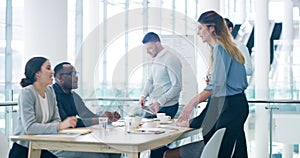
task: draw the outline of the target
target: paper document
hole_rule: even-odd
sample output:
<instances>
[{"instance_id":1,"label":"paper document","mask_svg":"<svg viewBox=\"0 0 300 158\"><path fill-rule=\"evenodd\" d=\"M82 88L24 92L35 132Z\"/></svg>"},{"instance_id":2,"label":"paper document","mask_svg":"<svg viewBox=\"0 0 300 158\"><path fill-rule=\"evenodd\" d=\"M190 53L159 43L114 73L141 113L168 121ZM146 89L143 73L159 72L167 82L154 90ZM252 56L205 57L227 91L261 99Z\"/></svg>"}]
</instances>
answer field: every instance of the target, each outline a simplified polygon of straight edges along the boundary
<instances>
[{"instance_id":1,"label":"paper document","mask_svg":"<svg viewBox=\"0 0 300 158\"><path fill-rule=\"evenodd\" d=\"M142 109L146 112L151 114L154 115L153 111L148 107L150 106L142 106Z\"/></svg>"},{"instance_id":2,"label":"paper document","mask_svg":"<svg viewBox=\"0 0 300 158\"><path fill-rule=\"evenodd\" d=\"M86 128L71 128L69 129L60 130L59 133L61 134L77 134L84 135L92 132L90 129Z\"/></svg>"}]
</instances>

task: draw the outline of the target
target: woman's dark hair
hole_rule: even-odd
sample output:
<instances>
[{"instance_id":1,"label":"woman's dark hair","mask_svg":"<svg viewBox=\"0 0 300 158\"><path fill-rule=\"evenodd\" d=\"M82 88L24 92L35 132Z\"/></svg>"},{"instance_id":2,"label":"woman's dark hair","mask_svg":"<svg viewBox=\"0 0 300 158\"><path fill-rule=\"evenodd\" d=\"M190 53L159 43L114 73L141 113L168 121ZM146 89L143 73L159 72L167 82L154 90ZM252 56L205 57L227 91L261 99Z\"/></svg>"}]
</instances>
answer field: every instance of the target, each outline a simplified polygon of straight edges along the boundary
<instances>
[{"instance_id":1,"label":"woman's dark hair","mask_svg":"<svg viewBox=\"0 0 300 158\"><path fill-rule=\"evenodd\" d=\"M25 87L34 83L36 80L35 74L39 71L41 70L41 66L49 59L42 57L34 57L32 58L26 63L25 68L25 78L22 78L20 83L22 87Z\"/></svg>"}]
</instances>

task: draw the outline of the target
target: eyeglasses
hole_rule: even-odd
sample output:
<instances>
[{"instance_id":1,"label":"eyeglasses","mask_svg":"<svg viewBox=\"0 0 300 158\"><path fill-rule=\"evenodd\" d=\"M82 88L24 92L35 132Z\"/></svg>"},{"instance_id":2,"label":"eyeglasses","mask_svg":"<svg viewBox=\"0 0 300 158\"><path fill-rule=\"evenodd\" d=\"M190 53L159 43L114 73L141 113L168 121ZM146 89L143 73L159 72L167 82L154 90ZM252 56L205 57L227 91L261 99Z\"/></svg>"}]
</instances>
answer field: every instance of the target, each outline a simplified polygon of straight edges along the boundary
<instances>
[{"instance_id":1,"label":"eyeglasses","mask_svg":"<svg viewBox=\"0 0 300 158\"><path fill-rule=\"evenodd\" d=\"M70 71L72 72L60 73L60 75L68 75L75 76L79 74L79 72L75 71Z\"/></svg>"}]
</instances>

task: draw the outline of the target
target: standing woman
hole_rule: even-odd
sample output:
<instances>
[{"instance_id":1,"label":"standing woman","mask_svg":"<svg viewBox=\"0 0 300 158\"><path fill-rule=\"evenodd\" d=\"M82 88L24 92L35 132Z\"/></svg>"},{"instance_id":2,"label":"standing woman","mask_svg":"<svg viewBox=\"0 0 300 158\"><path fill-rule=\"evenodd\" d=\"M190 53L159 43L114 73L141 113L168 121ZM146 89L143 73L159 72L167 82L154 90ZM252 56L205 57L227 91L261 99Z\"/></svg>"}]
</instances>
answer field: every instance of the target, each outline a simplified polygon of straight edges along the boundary
<instances>
[{"instance_id":1,"label":"standing woman","mask_svg":"<svg viewBox=\"0 0 300 158\"><path fill-rule=\"evenodd\" d=\"M51 86L52 84L54 71L51 68L50 61L43 57L33 57L26 63L25 70L25 78L22 79L20 84L23 88L20 93L18 101L19 111L18 124L14 135L20 135L43 134L51 134L56 133L60 130L76 126L77 121L76 117L70 117L60 123L60 119L56 103L55 94ZM28 152L28 141L19 141L14 143L9 154L9 158L27 158ZM57 157L53 155L53 154L46 150L42 150L41 157L46 158Z\"/></svg>"},{"instance_id":2,"label":"standing woman","mask_svg":"<svg viewBox=\"0 0 300 158\"><path fill-rule=\"evenodd\" d=\"M188 121L191 112L195 106L211 97L209 104L202 126L203 130L204 142L198 142L174 149L165 153L165 158L187 157L191 158L195 157L199 158L203 147L217 130L221 128L227 128L220 147L218 158L230 158L234 148L234 153L233 157L242 158L247 158L247 149L244 128L244 124L247 118L249 112L248 107L248 103L244 91L248 86L244 64L245 60L243 56L234 43L223 18L214 11L207 11L200 16L198 20L198 34L204 42L208 43L212 49L211 60L211 78L208 84L204 90L190 100L188 104L185 105L178 119L179 122Z\"/></svg>"}]
</instances>

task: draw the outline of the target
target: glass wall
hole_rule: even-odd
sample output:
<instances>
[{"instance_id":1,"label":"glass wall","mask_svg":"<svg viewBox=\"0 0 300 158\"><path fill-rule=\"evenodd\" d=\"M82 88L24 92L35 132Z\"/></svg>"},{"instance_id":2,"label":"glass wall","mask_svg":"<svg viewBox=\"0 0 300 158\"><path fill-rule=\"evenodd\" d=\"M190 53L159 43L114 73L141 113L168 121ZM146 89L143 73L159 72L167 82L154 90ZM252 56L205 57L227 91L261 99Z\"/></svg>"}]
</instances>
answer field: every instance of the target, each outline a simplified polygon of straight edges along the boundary
<instances>
[{"instance_id":1,"label":"glass wall","mask_svg":"<svg viewBox=\"0 0 300 158\"><path fill-rule=\"evenodd\" d=\"M103 85L111 85L114 72L118 63L122 58L126 58L130 52L136 49L143 52L141 45L141 39L147 30L150 31L156 31L162 34L173 34L172 30L161 30L147 27L147 21L141 24L141 29L131 30L129 25L127 32L123 32L107 45L106 56L99 64L99 81ZM0 101L11 100L16 100L20 87L18 83L21 77L23 77L23 71L19 68L22 66L21 59L23 55L23 27L24 19L23 17L24 1L14 0L12 3L12 30L11 35L12 59L13 61L11 67L11 81L5 81L5 73L0 74ZM152 7L152 6L170 9L187 16L189 18L194 20L197 17L196 8L190 6L197 6L196 1L186 3L185 1L165 1L159 0L147 1L146 6L144 1L140 0L122 1L115 0L113 1L107 1L107 14L106 18L109 19L118 14L124 13L123 21L119 21L118 26L126 28L126 5L128 10L143 8L144 6ZM138 97L143 84L144 72L145 71L144 67L141 67L132 72L125 70L124 71L128 77L126 82L119 82L118 85L123 85L125 90L120 89L119 96L129 96L126 93L130 92L132 97ZM5 65L7 55L5 55L6 42L5 38L6 18L6 0L1 0L0 21L0 42L0 68L1 72L5 72L6 67L10 65ZM68 9L69 13L68 38L69 36L68 45L69 53L68 58L70 61L74 61L75 55L75 46L74 42L76 37L75 26L75 14L76 0L70 0ZM270 19L274 21L282 21L282 9L280 9L284 2L275 2L270 2ZM294 20L295 34L299 39L299 18L298 9L295 9ZM233 16L236 10L233 0L228 0L228 15L224 15L224 17ZM97 1L100 9L98 18L101 25L103 22L103 12L104 1ZM253 11L251 8L253 1L249 1L247 4L247 16L252 17ZM168 16L158 17L156 18L161 18L163 22L168 21L165 23L172 25L173 22L178 23L177 18L175 21L165 18ZM12 82L12 87L6 91L5 89L5 82ZM13 97L5 98L5 93L13 93ZM142 18L146 18L143 12L136 12ZM124 62L122 67L126 69L128 63ZM192 28L187 28L194 31L195 26L187 26ZM293 58L295 66L297 62L297 58ZM143 60L147 60L147 55L145 55ZM103 61L105 61L106 67L103 66ZM132 86L137 92L131 90ZM251 17L246 20L253 20ZM297 88L297 86L293 86L293 88Z\"/></svg>"},{"instance_id":2,"label":"glass wall","mask_svg":"<svg viewBox=\"0 0 300 158\"><path fill-rule=\"evenodd\" d=\"M84 1L83 6L78 6L79 0L68 0L68 60L74 63L77 55L76 48L81 47L75 42L77 38L82 38L83 43L93 29L93 27L83 27L82 32L77 31L75 25L91 21L88 17L76 14L79 8L84 12L89 10L86 3L92 3L97 5L98 10L94 20L98 23L95 27L100 26L103 28L101 36L105 42L105 48L96 68L97 73L96 80L96 87L83 94L82 97L116 97L137 98L140 96L147 74L148 68L143 63L149 60L149 57L143 49L141 41L145 33L149 31L153 31L163 35L192 35L194 40L189 41L197 48L192 51L195 55L195 69L194 73L198 85L197 90L203 89L204 84L203 80L207 65L205 57L202 53L206 51L206 45L200 45L196 33L196 20L200 14L197 10L198 1L177 0L96 0L92 2ZM20 89L19 82L23 76L22 61L24 50L23 42L24 5L25 1L21 0L0 0L0 102L9 101L17 101L18 93ZM284 99L299 100L299 86L300 82L299 67L299 53L300 49L299 32L299 9L294 7L294 19L293 24L294 36L292 48L288 50L289 54L287 56L284 48L285 42L279 40L275 42L274 49L274 61L271 66L270 74L269 78L270 82L270 99ZM119 106L136 104L138 102L112 101L93 101L88 103L94 111L105 110L119 110L124 107ZM283 22L283 1L269 1L269 11L270 21L277 22ZM7 130L12 131L10 120L12 108L0 107L0 130L7 132ZM236 0L226 0L225 13L224 17L229 17L234 22L236 21L237 11ZM272 104L272 106L279 106L281 110L275 111L275 114L284 113L299 113L300 108L300 104ZM245 21L250 21L253 25L254 15L254 0L246 1L246 12ZM261 106L258 104L250 104L249 129L249 140L253 141L254 115L254 106ZM7 23L7 2L11 2L12 6L11 10L12 14L10 18L12 32L6 36L6 29L10 27ZM248 80L253 82L251 82L246 92L248 98L255 98L254 90L255 86L253 76ZM105 28L109 20L121 18L114 26ZM7 37L11 37L11 53L6 53L7 41ZM159 8L165 14L160 14L153 12L154 8ZM111 35L115 30L121 28L117 34ZM82 20L76 20L76 16L82 16ZM137 26L132 26L133 21L140 24ZM11 55L11 59L7 57ZM85 36L78 36L80 34Z\"/></svg>"},{"instance_id":3,"label":"glass wall","mask_svg":"<svg viewBox=\"0 0 300 158\"><path fill-rule=\"evenodd\" d=\"M196 27L195 23L196 11L196 1L190 1L188 4L187 1L163 1L157 0L147 1L139 0L123 1L115 0L113 1L99 1L99 27L104 29L100 35L106 43L104 44L105 49L98 51L101 53L96 70L96 87L94 91L83 94L87 97L96 94L97 97L126 97L137 98L140 96L147 73L147 67L144 63L150 60L150 58L143 49L141 40L148 31L153 31L161 35L193 35L196 41ZM82 31L88 33L93 31L86 28ZM110 22L116 20L118 24L110 25ZM98 104L104 104L107 102L101 102ZM82 17L84 22L86 17ZM193 9L189 8L194 5ZM158 13L154 11L158 9ZM195 50L191 50L195 53Z\"/></svg>"},{"instance_id":4,"label":"glass wall","mask_svg":"<svg viewBox=\"0 0 300 158\"><path fill-rule=\"evenodd\" d=\"M22 67L23 47L23 21L24 23L23 13L24 5L22 0L0 0L0 72L1 70L0 79L0 102L9 101L16 101L18 97L18 93L20 89L19 81L23 75L21 67ZM13 130L12 125L12 121L11 117L13 114L14 109L10 106L6 107L1 105L0 110L0 130L7 135L11 134Z\"/></svg>"},{"instance_id":5,"label":"glass wall","mask_svg":"<svg viewBox=\"0 0 300 158\"><path fill-rule=\"evenodd\" d=\"M5 44L6 46L5 38L6 14L6 0L1 0L0 3L0 70L1 72L5 72ZM4 91L5 89L5 73L1 73L0 76L0 101L5 101Z\"/></svg>"}]
</instances>

